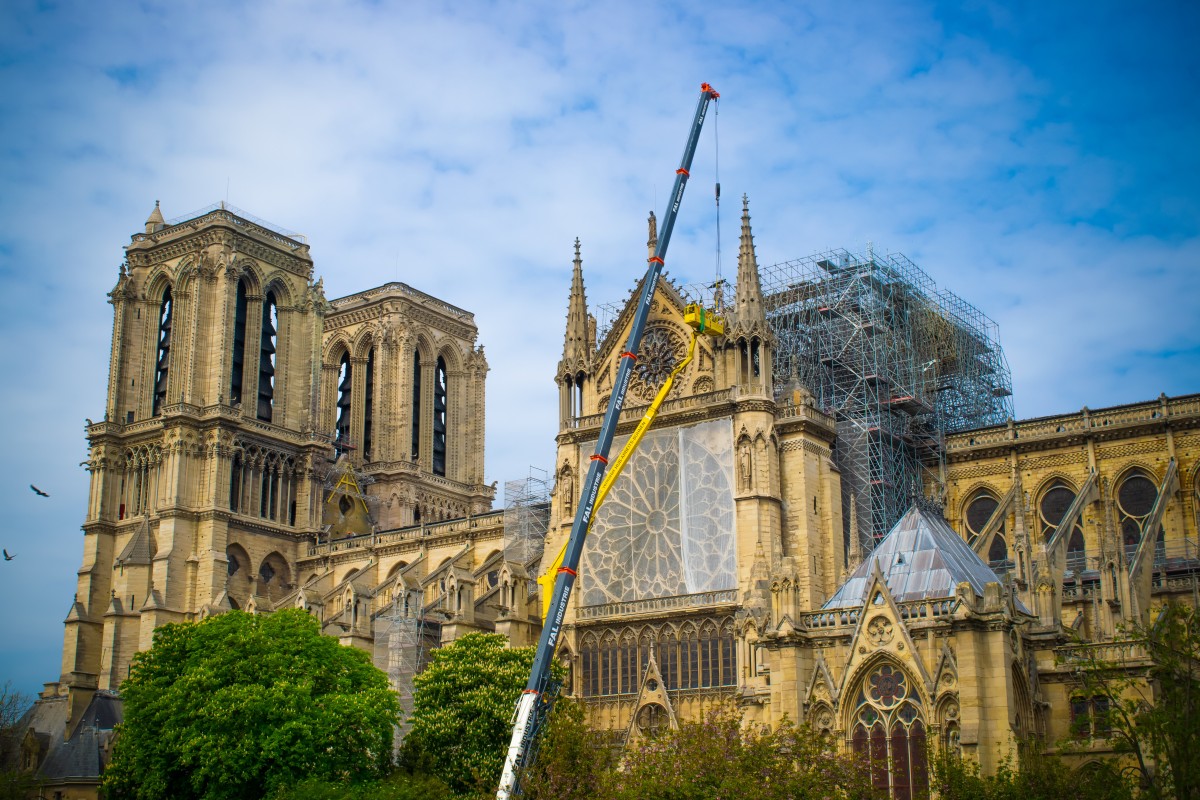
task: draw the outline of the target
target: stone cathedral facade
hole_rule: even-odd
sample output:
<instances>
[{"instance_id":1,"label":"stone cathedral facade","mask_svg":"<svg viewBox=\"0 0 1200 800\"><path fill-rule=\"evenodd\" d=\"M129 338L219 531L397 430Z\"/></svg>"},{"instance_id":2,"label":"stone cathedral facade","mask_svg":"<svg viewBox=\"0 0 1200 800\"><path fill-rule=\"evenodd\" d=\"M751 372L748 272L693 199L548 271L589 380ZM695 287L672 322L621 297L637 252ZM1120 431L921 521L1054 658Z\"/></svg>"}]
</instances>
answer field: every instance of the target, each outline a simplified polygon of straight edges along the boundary
<instances>
[{"instance_id":1,"label":"stone cathedral facade","mask_svg":"<svg viewBox=\"0 0 1200 800\"><path fill-rule=\"evenodd\" d=\"M958 748L991 770L1024 739L1076 736L1097 756L1112 751L1093 698L1079 696L1072 676L1080 639L1102 648L1123 621L1141 620L1166 601L1194 602L1200 570L1200 394L1019 422L948 436L941 464L929 465L926 495L866 557L849 546L834 417L795 381L778 389L748 207L743 208L736 287L722 337L702 337L649 433L595 518L559 652L570 673L563 691L583 701L593 726L624 742L732 703L753 723L807 722L870 758L875 783L901 799L926 787L925 744ZM542 520L535 549L517 516L492 509L495 487L483 483L484 383L488 367L471 314L398 282L327 302L305 243L221 207L168 227L157 209L131 243L115 290L111 370L104 418L89 427L91 487L78 589L67 616L61 678L47 686L23 745L24 757L68 797L89 796L106 754L104 727L120 715L114 699L134 653L149 646L154 627L238 608L261 614L283 607L305 607L339 640L371 650L404 692L423 650L473 631L499 631L517 645L534 643L541 626L540 570L564 544L632 320L630 305L602 332L588 310L581 250L576 243L562 356L554 377L560 400L556 458L549 504L525 510ZM680 290L661 281L613 451L618 449L690 342Z\"/></svg>"}]
</instances>

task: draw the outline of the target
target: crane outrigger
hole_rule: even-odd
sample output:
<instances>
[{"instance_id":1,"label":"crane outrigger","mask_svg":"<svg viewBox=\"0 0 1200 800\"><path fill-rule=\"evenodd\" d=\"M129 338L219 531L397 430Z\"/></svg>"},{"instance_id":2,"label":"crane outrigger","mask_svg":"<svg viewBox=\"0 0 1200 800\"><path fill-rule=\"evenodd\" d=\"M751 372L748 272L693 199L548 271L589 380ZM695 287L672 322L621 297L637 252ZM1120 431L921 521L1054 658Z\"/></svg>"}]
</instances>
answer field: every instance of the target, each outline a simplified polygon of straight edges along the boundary
<instances>
[{"instance_id":1,"label":"crane outrigger","mask_svg":"<svg viewBox=\"0 0 1200 800\"><path fill-rule=\"evenodd\" d=\"M685 318L695 331L687 357L673 372L659 392L651 408L620 454L607 478L608 456L623 406L629 382L684 192L709 104L720 96L708 83L702 83L698 102L654 254L650 259L625 350L621 355L619 370L582 489L574 521L555 574L555 582L528 683L516 706L512 734L496 800L510 800L518 791L519 778L552 700L548 695L552 660L561 634L563 621L575 580L584 542L598 504L636 447L669 390L674 378L692 357L697 334L722 332L702 307L689 306Z\"/></svg>"}]
</instances>

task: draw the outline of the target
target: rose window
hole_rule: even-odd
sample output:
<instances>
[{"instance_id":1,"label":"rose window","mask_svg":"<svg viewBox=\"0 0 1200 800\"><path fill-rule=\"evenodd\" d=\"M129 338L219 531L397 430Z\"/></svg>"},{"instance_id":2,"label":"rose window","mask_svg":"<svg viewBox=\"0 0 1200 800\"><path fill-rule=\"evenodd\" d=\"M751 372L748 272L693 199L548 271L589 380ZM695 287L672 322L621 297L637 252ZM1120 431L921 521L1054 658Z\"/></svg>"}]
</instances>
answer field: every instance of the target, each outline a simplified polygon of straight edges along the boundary
<instances>
[{"instance_id":1,"label":"rose window","mask_svg":"<svg viewBox=\"0 0 1200 800\"><path fill-rule=\"evenodd\" d=\"M580 570L581 601L585 606L684 595L736 587L736 556L732 472L732 433L729 419L680 428L648 432L598 511L584 549ZM613 452L624 444L623 437L613 443Z\"/></svg>"},{"instance_id":2,"label":"rose window","mask_svg":"<svg viewBox=\"0 0 1200 800\"><path fill-rule=\"evenodd\" d=\"M630 382L630 390L636 395L647 401L652 400L675 366L686 357L686 345L678 333L668 327L654 327L648 329L643 336Z\"/></svg>"}]
</instances>

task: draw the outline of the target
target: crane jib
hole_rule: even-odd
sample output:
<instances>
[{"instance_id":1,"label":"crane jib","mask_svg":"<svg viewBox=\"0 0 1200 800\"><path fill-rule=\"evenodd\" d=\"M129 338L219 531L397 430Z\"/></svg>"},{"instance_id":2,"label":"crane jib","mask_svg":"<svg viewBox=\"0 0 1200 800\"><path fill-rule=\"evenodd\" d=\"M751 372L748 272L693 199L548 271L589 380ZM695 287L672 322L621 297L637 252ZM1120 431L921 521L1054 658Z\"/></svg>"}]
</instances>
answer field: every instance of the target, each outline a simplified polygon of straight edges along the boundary
<instances>
[{"instance_id":1,"label":"crane jib","mask_svg":"<svg viewBox=\"0 0 1200 800\"><path fill-rule=\"evenodd\" d=\"M709 102L720 96L709 84L704 83L673 188L671 203L664 217L654 254L650 259L625 350L634 358L621 358L616 382L603 418L594 453L585 480L560 569L557 574L547 617L538 644L529 680L514 712L513 734L509 745L497 794L497 800L510 800L517 790L519 776L538 731L540 704L550 678L550 668L569 601L584 543L631 376L632 366L637 354L685 188Z\"/></svg>"}]
</instances>

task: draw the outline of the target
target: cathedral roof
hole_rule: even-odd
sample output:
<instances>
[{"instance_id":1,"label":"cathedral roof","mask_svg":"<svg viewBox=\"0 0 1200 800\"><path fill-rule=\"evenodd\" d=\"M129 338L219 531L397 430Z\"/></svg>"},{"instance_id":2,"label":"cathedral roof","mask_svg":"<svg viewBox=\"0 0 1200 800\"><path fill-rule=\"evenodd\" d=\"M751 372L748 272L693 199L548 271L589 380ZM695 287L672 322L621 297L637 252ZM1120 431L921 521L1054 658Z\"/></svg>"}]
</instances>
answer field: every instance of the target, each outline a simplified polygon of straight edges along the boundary
<instances>
[{"instance_id":1,"label":"cathedral roof","mask_svg":"<svg viewBox=\"0 0 1200 800\"><path fill-rule=\"evenodd\" d=\"M885 578L888 589L896 602L953 597L959 584L968 583L977 596L982 596L985 583L1000 582L996 574L986 565L940 515L926 511L914 505L858 567L852 575L824 605L824 609L854 608L862 605L870 588L876 566Z\"/></svg>"},{"instance_id":2,"label":"cathedral roof","mask_svg":"<svg viewBox=\"0 0 1200 800\"><path fill-rule=\"evenodd\" d=\"M150 534L148 520L144 518L142 523L118 556L115 563L122 566L149 565L154 555L153 545Z\"/></svg>"}]
</instances>

